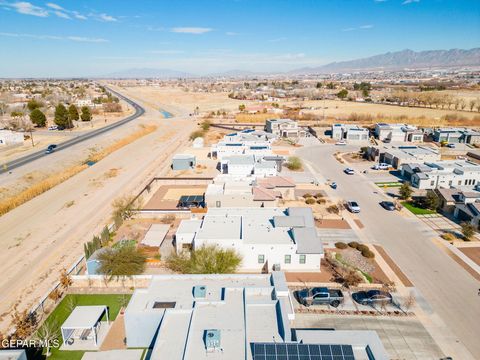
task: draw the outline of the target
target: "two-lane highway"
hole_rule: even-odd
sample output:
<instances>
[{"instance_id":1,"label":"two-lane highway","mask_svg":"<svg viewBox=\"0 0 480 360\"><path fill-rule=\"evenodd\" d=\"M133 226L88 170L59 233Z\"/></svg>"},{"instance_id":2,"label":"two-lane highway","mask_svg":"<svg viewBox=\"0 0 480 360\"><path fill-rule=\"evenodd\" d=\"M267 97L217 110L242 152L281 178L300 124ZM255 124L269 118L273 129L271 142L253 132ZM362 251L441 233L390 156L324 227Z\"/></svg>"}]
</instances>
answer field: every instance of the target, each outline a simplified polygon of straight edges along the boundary
<instances>
[{"instance_id":1,"label":"two-lane highway","mask_svg":"<svg viewBox=\"0 0 480 360\"><path fill-rule=\"evenodd\" d=\"M135 109L135 113L123 119L111 124L98 129L83 133L59 144L55 150L55 152L64 150L72 146L100 135L117 128L136 119L145 113L145 109L137 103L117 92L107 87L107 90L123 100L133 107ZM27 164L48 155L45 153L45 149L35 152L11 161L2 165L0 169L0 174Z\"/></svg>"}]
</instances>

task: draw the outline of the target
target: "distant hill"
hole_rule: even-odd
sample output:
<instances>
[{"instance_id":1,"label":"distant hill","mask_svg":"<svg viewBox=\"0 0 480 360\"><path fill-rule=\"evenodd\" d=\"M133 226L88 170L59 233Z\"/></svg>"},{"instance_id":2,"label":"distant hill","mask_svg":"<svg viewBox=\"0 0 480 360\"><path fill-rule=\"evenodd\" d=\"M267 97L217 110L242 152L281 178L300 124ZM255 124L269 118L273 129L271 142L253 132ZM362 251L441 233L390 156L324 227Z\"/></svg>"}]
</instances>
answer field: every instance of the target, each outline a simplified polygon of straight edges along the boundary
<instances>
[{"instance_id":1,"label":"distant hill","mask_svg":"<svg viewBox=\"0 0 480 360\"><path fill-rule=\"evenodd\" d=\"M311 67L303 68L291 71L290 73L295 74L330 73L364 71L396 70L411 69L444 68L471 66L480 66L480 47L468 50L457 49L445 50L433 50L416 52L408 49L396 52L390 52L383 54L365 58L347 61L335 62L317 67Z\"/></svg>"},{"instance_id":2,"label":"distant hill","mask_svg":"<svg viewBox=\"0 0 480 360\"><path fill-rule=\"evenodd\" d=\"M105 75L104 77L109 78L160 78L165 79L194 77L194 75L184 72L174 70L166 69L144 68L132 68L120 71L119 71Z\"/></svg>"}]
</instances>

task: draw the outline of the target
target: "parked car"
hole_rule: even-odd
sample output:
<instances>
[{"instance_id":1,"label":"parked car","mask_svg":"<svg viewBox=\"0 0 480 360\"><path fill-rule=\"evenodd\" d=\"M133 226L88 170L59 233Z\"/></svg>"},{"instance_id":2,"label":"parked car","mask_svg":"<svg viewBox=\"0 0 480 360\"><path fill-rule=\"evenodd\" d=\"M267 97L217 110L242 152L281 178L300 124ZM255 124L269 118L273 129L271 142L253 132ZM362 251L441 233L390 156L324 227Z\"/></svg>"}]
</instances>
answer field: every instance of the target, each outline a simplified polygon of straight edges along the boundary
<instances>
[{"instance_id":1,"label":"parked car","mask_svg":"<svg viewBox=\"0 0 480 360\"><path fill-rule=\"evenodd\" d=\"M315 287L313 288L300 290L296 292L296 296L299 302L305 306L318 305L322 305L326 304L335 307L337 307L343 302L344 298L342 291L337 289L330 289L326 287Z\"/></svg>"},{"instance_id":2,"label":"parked car","mask_svg":"<svg viewBox=\"0 0 480 360\"><path fill-rule=\"evenodd\" d=\"M354 175L354 173L355 173L353 169L349 168L347 168L344 170L344 174L345 173L348 175Z\"/></svg>"},{"instance_id":3,"label":"parked car","mask_svg":"<svg viewBox=\"0 0 480 360\"><path fill-rule=\"evenodd\" d=\"M455 144L451 143L450 143L446 145L446 147L451 148L455 148Z\"/></svg>"},{"instance_id":4,"label":"parked car","mask_svg":"<svg viewBox=\"0 0 480 360\"><path fill-rule=\"evenodd\" d=\"M58 126L56 125L51 125L53 126L49 126L48 129L48 130L53 131L54 130L58 130Z\"/></svg>"},{"instance_id":5,"label":"parked car","mask_svg":"<svg viewBox=\"0 0 480 360\"><path fill-rule=\"evenodd\" d=\"M362 305L374 305L384 303L392 303L392 295L387 292L379 290L371 290L367 291L361 291L353 293L352 297L354 301Z\"/></svg>"},{"instance_id":6,"label":"parked car","mask_svg":"<svg viewBox=\"0 0 480 360\"><path fill-rule=\"evenodd\" d=\"M330 185L331 188L333 189L337 189L337 183L336 182L332 182Z\"/></svg>"},{"instance_id":7,"label":"parked car","mask_svg":"<svg viewBox=\"0 0 480 360\"><path fill-rule=\"evenodd\" d=\"M46 154L50 154L54 152L56 147L58 146L56 144L52 144L48 146L45 152Z\"/></svg>"},{"instance_id":8,"label":"parked car","mask_svg":"<svg viewBox=\"0 0 480 360\"><path fill-rule=\"evenodd\" d=\"M343 146L347 145L346 141L342 140L339 141L335 143L337 144L334 145Z\"/></svg>"},{"instance_id":9,"label":"parked car","mask_svg":"<svg viewBox=\"0 0 480 360\"><path fill-rule=\"evenodd\" d=\"M383 208L389 211L393 211L396 210L396 207L394 203L390 201L384 201L380 202L380 204Z\"/></svg>"},{"instance_id":10,"label":"parked car","mask_svg":"<svg viewBox=\"0 0 480 360\"><path fill-rule=\"evenodd\" d=\"M386 163L378 163L380 164L375 164L372 168L372 169L377 170L389 170L391 167L392 166Z\"/></svg>"},{"instance_id":11,"label":"parked car","mask_svg":"<svg viewBox=\"0 0 480 360\"><path fill-rule=\"evenodd\" d=\"M358 203L356 201L350 200L351 201L347 201L346 206L349 211L353 213L359 213L360 211L360 207Z\"/></svg>"}]
</instances>

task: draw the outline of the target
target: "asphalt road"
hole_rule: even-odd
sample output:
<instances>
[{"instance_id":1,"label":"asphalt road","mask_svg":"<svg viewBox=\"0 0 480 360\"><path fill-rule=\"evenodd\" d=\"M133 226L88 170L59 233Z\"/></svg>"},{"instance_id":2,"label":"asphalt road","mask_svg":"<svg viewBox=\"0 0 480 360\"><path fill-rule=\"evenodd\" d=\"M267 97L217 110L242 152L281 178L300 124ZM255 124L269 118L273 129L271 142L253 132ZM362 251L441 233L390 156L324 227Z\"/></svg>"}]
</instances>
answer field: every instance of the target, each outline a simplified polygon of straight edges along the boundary
<instances>
[{"instance_id":1,"label":"asphalt road","mask_svg":"<svg viewBox=\"0 0 480 360\"><path fill-rule=\"evenodd\" d=\"M350 176L342 173L346 165L338 162L332 154L340 149L331 144L298 149L297 154L310 163L320 179L330 179L338 183L338 189L329 191L344 199L355 199L360 205L362 210L358 217L366 228L356 231L364 241L381 244L431 306L430 318L440 317L453 334L447 341L453 345L451 349L460 349L458 353L446 353L456 359L480 359L480 343L478 335L480 331L480 298L477 294L480 284L431 240L439 237L434 231L417 218L403 216L395 212L389 212L380 207L379 202L386 199L382 191L374 186L372 182L360 173ZM341 149L342 152L350 150L346 147ZM466 348L470 353L460 352ZM461 348L454 344L464 344Z\"/></svg>"},{"instance_id":2,"label":"asphalt road","mask_svg":"<svg viewBox=\"0 0 480 360\"><path fill-rule=\"evenodd\" d=\"M135 109L135 113L121 120L98 129L87 132L72 138L59 144L55 150L57 152L64 150L72 146L100 135L112 130L142 116L145 112L144 108L130 99L115 91L108 88L109 91L129 104ZM36 160L49 155L45 153L45 149L41 150L19 158L2 165L0 169L0 174L30 163Z\"/></svg>"}]
</instances>

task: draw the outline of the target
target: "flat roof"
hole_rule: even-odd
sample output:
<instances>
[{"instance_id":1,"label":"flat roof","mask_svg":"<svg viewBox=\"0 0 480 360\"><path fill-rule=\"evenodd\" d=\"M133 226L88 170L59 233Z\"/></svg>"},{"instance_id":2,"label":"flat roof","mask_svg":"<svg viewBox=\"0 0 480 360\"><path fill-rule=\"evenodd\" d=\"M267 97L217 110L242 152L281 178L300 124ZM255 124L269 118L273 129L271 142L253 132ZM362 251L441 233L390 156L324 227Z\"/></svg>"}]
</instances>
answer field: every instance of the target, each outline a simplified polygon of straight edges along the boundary
<instances>
[{"instance_id":1,"label":"flat roof","mask_svg":"<svg viewBox=\"0 0 480 360\"><path fill-rule=\"evenodd\" d=\"M76 306L65 322L63 323L61 327L67 329L86 329L94 327L101 318L103 313L107 311L107 306Z\"/></svg>"},{"instance_id":2,"label":"flat roof","mask_svg":"<svg viewBox=\"0 0 480 360\"><path fill-rule=\"evenodd\" d=\"M170 228L170 224L152 224L141 242L142 246L143 245L154 247L159 247L162 242L166 236Z\"/></svg>"}]
</instances>

